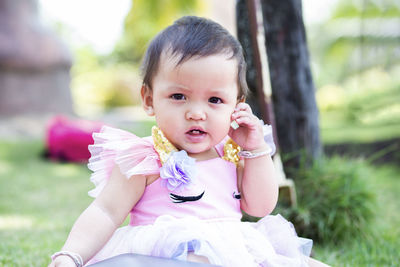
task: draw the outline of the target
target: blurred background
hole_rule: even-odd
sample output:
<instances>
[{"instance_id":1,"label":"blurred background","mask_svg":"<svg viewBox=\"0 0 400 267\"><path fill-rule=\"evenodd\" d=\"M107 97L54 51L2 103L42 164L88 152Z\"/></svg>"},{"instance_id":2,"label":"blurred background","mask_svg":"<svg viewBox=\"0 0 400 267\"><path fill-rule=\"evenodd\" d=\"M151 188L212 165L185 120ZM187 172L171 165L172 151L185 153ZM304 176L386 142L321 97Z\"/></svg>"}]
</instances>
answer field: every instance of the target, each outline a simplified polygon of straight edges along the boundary
<instances>
[{"instance_id":1,"label":"blurred background","mask_svg":"<svg viewBox=\"0 0 400 267\"><path fill-rule=\"evenodd\" d=\"M60 249L74 220L91 201L86 193L92 186L89 181L89 172L84 165L71 162L49 161L44 157L49 139L49 126L64 120L73 128L77 120L88 129L96 129L104 123L130 130L141 136L148 135L154 120L145 115L140 104L140 63L147 44L157 33L182 15L195 15L208 17L220 23L236 36L235 0L122 0L116 1L96 0L0 0L0 241L0 266L42 266L47 264L49 254ZM399 200L400 184L400 2L396 0L302 0L302 11L318 110L321 140L327 159L323 164L298 171L299 177L295 179L299 200L298 207L283 207L279 211L292 219L299 232L316 240L315 257L333 266L394 266L399 262L400 230ZM304 188L320 188L322 183L330 192L318 192L323 196L316 208L310 204L315 196ZM326 210L336 206L335 214ZM311 180L317 181L321 182L310 187ZM332 183L338 174L340 183ZM353 240L345 239L348 232ZM320 204L328 199L325 207Z\"/></svg>"}]
</instances>

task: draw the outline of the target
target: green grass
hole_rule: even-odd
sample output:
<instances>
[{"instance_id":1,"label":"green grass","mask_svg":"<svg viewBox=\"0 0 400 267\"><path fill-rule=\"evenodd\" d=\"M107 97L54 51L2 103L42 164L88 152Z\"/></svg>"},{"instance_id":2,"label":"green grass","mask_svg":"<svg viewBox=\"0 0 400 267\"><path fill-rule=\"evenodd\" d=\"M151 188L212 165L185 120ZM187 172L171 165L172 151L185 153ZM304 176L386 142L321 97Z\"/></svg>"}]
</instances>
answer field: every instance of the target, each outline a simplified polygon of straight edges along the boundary
<instances>
[{"instance_id":1,"label":"green grass","mask_svg":"<svg viewBox=\"0 0 400 267\"><path fill-rule=\"evenodd\" d=\"M138 121L129 125L125 127L119 127L122 129L135 133L135 135L142 137L151 135L151 128L156 124L154 119L152 119L148 120Z\"/></svg>"},{"instance_id":2,"label":"green grass","mask_svg":"<svg viewBox=\"0 0 400 267\"><path fill-rule=\"evenodd\" d=\"M13 143L0 141L0 266L46 266L49 262L49 255L61 248L74 221L93 199L87 196L87 191L93 187L89 180L90 173L84 165L51 162L41 158L42 143L38 141ZM379 217L371 226L371 231L351 242L336 246L328 244L324 246L315 243L314 257L334 266L395 266L400 260L398 250L400 246L400 234L398 226L400 222L400 201L398 197L400 190L400 171L397 167L389 166L376 167L372 180L368 181L376 190L379 206L377 213Z\"/></svg>"},{"instance_id":3,"label":"green grass","mask_svg":"<svg viewBox=\"0 0 400 267\"><path fill-rule=\"evenodd\" d=\"M341 82L341 85L326 86L317 90L317 97L320 113L321 136L324 144L332 144L353 142L358 143L366 143L392 139L400 137L400 82L399 78L400 68L391 72L377 68L379 69L373 69Z\"/></svg>"},{"instance_id":4,"label":"green grass","mask_svg":"<svg viewBox=\"0 0 400 267\"><path fill-rule=\"evenodd\" d=\"M46 266L49 262L49 255L60 249L67 236L69 230L75 220L91 201L86 192L92 187L88 179L89 173L86 167L82 165L57 163L48 161L41 158L42 146L41 142L17 143L10 143L0 142L0 266Z\"/></svg>"},{"instance_id":5,"label":"green grass","mask_svg":"<svg viewBox=\"0 0 400 267\"><path fill-rule=\"evenodd\" d=\"M333 110L329 111L325 111L320 114L321 137L324 144L351 143L368 143L396 138L400 137L400 119L394 120L390 122L361 123L356 121L354 122L348 121L345 114L340 110Z\"/></svg>"},{"instance_id":6,"label":"green grass","mask_svg":"<svg viewBox=\"0 0 400 267\"><path fill-rule=\"evenodd\" d=\"M328 244L324 246L316 246L314 250L316 258L320 259L334 266L397 266L400 261L400 255L397 250L400 246L400 212L400 200L398 196L400 192L400 170L397 166L380 166L373 169L373 179L366 181L373 188L375 188L375 192L377 199L376 217L369 227L368 231L364 232L363 235L356 238L352 241L339 245Z\"/></svg>"}]
</instances>

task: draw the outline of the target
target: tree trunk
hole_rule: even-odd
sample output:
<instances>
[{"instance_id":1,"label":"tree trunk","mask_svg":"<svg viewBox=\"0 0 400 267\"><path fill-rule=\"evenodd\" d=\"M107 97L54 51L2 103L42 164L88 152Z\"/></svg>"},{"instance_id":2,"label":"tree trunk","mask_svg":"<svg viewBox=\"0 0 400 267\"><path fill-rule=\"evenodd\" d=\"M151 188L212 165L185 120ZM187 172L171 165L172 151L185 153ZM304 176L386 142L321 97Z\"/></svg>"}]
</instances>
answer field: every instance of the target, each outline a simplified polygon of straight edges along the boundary
<instances>
[{"instance_id":1,"label":"tree trunk","mask_svg":"<svg viewBox=\"0 0 400 267\"><path fill-rule=\"evenodd\" d=\"M315 98L315 90L310 69L305 29L302 17L302 11L301 0L262 0L262 8L266 44L270 74L273 102L280 147L284 162L285 170L289 170L289 167L298 167L301 162L301 155L305 155L307 163L321 156L322 151L319 133L318 111Z\"/></svg>"},{"instance_id":2,"label":"tree trunk","mask_svg":"<svg viewBox=\"0 0 400 267\"><path fill-rule=\"evenodd\" d=\"M285 171L291 176L296 177L289 172L293 167L297 168L301 162L301 155L305 156L306 162L310 162L321 155L322 151L319 134L318 113L315 98L314 87L309 64L309 58L302 15L301 0L285 0L279 1L261 0L267 53L272 91L273 107L280 149L284 161ZM262 109L259 103L260 97L257 91L257 72L254 56L249 19L248 1L255 0L238 0L236 5L238 38L243 47L248 68L247 80L251 94L246 101L251 105L254 112L257 116L262 117Z\"/></svg>"},{"instance_id":3,"label":"tree trunk","mask_svg":"<svg viewBox=\"0 0 400 267\"><path fill-rule=\"evenodd\" d=\"M237 36L239 41L242 45L247 66L246 78L250 92L249 96L247 97L246 101L252 108L253 112L257 117L262 118L262 111L258 101L259 97L257 91L257 71L255 66L253 48L250 32L249 12L248 11L246 0L237 0L236 7Z\"/></svg>"}]
</instances>

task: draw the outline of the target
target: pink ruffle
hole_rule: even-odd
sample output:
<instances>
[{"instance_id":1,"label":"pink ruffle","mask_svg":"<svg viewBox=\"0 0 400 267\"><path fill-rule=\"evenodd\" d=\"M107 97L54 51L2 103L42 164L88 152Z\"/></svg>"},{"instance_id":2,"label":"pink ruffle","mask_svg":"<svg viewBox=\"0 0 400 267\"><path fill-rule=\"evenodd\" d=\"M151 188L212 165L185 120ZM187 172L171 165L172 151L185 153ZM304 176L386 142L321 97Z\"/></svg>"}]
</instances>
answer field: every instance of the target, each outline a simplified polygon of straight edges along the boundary
<instances>
[{"instance_id":1,"label":"pink ruffle","mask_svg":"<svg viewBox=\"0 0 400 267\"><path fill-rule=\"evenodd\" d=\"M89 195L93 197L97 197L104 187L115 165L117 165L124 176L129 178L133 175L143 175L158 174L161 166L157 152L154 149L151 138L141 138L129 132L104 125L99 133L93 133L94 144L89 146L89 150L91 154L91 158L89 159L88 168L93 172L90 179L96 186L93 190L89 191Z\"/></svg>"}]
</instances>

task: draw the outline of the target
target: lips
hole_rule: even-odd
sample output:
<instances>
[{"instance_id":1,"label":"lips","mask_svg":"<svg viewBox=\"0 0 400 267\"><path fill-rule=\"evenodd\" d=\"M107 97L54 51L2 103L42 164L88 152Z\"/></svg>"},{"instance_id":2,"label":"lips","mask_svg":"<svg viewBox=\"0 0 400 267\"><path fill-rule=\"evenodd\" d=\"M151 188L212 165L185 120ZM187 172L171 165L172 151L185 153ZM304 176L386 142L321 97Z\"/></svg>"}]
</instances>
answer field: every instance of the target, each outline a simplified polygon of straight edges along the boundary
<instances>
[{"instance_id":1,"label":"lips","mask_svg":"<svg viewBox=\"0 0 400 267\"><path fill-rule=\"evenodd\" d=\"M197 143L203 141L207 134L202 128L198 127L192 127L192 128L188 130L185 134L186 138L191 142Z\"/></svg>"}]
</instances>

